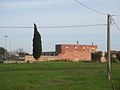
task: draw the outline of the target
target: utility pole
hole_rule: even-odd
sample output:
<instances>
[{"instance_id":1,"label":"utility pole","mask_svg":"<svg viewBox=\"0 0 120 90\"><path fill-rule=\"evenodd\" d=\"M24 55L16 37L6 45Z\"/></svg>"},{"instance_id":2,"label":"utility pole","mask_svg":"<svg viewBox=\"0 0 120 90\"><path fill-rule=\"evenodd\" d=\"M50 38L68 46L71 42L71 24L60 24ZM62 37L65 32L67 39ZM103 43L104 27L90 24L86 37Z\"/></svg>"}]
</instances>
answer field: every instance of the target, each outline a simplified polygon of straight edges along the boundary
<instances>
[{"instance_id":1,"label":"utility pole","mask_svg":"<svg viewBox=\"0 0 120 90\"><path fill-rule=\"evenodd\" d=\"M7 58L7 37L9 36L5 35L4 38L5 36L5 61Z\"/></svg>"},{"instance_id":2,"label":"utility pole","mask_svg":"<svg viewBox=\"0 0 120 90\"><path fill-rule=\"evenodd\" d=\"M107 16L107 75L109 80L111 80L112 90L116 90L115 89L112 77L112 72L111 63L111 59L110 55L111 57L110 48L110 29L111 19L111 15L109 13Z\"/></svg>"},{"instance_id":3,"label":"utility pole","mask_svg":"<svg viewBox=\"0 0 120 90\"><path fill-rule=\"evenodd\" d=\"M110 52L110 17L111 17L109 13L107 16L107 74L109 81L111 78L111 74L110 76L111 72L111 65Z\"/></svg>"}]
</instances>

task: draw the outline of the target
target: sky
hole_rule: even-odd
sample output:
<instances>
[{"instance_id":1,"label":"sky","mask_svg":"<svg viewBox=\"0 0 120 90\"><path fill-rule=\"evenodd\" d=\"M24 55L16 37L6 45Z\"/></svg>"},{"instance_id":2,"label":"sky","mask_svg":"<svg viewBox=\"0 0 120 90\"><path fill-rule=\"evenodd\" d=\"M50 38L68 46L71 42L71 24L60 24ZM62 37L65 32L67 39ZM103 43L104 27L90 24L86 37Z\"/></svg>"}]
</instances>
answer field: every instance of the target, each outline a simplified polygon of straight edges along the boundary
<instances>
[{"instance_id":1,"label":"sky","mask_svg":"<svg viewBox=\"0 0 120 90\"><path fill-rule=\"evenodd\" d=\"M8 26L29 27L33 27L33 26L35 22L38 27L51 26L63 26L68 25L66 26L77 25L81 25L102 24L106 24L107 22L107 15L104 15L93 11L79 4L73 0L0 0L0 27L4 26ZM107 41L106 37L107 33L107 26L103 25L105 26L84 27L61 28L38 28L39 33L40 32L42 39L42 45L43 51L54 51L55 49L55 45L58 44L76 44L78 40L80 44L84 44L91 45L93 41L94 45L98 45L98 50L106 51L107 49L107 45L106 41ZM13 51L21 47L24 51L32 54L32 45L33 33L34 29L32 28L0 28L0 47L6 47L8 51ZM116 15L120 15L120 0L77 0L89 7L101 12L108 14ZM111 28L111 49L114 50L120 50L120 43L119 41L120 31L115 25L115 23L112 23ZM120 16L113 16L113 18L118 26L120 27ZM9 37L5 38L6 34Z\"/></svg>"}]
</instances>

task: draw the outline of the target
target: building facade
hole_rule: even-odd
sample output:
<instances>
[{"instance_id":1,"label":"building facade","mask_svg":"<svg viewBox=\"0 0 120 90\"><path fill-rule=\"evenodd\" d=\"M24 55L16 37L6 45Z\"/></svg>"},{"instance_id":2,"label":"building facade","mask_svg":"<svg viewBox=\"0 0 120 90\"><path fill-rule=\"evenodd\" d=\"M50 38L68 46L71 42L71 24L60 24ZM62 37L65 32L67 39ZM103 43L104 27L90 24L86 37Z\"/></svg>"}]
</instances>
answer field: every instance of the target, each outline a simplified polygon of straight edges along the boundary
<instances>
[{"instance_id":1,"label":"building facade","mask_svg":"<svg viewBox=\"0 0 120 90\"><path fill-rule=\"evenodd\" d=\"M84 45L70 44L59 44L61 45L56 45L56 52L57 52L59 57L62 59L69 60L77 60L75 61L79 60L90 61L91 59L91 52L96 52L97 50L97 46L95 45Z\"/></svg>"},{"instance_id":2,"label":"building facade","mask_svg":"<svg viewBox=\"0 0 120 90\"><path fill-rule=\"evenodd\" d=\"M56 60L63 60L78 61L91 61L91 52L97 52L97 45L85 45L71 44L59 44L55 46L55 51L53 52L42 52L42 55L39 59L39 61ZM28 60L32 61L33 60L34 62L34 58L31 56L26 56L25 59L26 61L30 61Z\"/></svg>"}]
</instances>

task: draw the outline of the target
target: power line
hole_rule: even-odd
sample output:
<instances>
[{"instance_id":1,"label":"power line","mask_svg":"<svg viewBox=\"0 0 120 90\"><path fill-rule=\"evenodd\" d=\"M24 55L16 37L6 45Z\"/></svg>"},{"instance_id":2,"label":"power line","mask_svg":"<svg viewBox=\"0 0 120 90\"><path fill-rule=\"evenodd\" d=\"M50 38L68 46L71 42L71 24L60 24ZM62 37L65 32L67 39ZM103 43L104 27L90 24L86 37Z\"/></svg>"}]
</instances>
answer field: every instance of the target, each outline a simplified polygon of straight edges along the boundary
<instances>
[{"instance_id":1,"label":"power line","mask_svg":"<svg viewBox=\"0 0 120 90\"><path fill-rule=\"evenodd\" d=\"M118 30L120 30L119 26L118 26L112 16L111 17L111 18Z\"/></svg>"},{"instance_id":2,"label":"power line","mask_svg":"<svg viewBox=\"0 0 120 90\"><path fill-rule=\"evenodd\" d=\"M113 16L118 16L119 18L120 15L110 15Z\"/></svg>"},{"instance_id":3,"label":"power line","mask_svg":"<svg viewBox=\"0 0 120 90\"><path fill-rule=\"evenodd\" d=\"M77 0L73 0L75 1L79 4L87 8L88 9L100 14L107 15L106 13L99 11L90 7L89 7L86 5ZM119 15L115 14L117 15L113 14L110 16L120 16L120 15Z\"/></svg>"},{"instance_id":4,"label":"power line","mask_svg":"<svg viewBox=\"0 0 120 90\"><path fill-rule=\"evenodd\" d=\"M105 26L107 24L90 24L86 25L71 25L57 26L42 26L37 28L75 28L84 27L88 27L101 26ZM25 29L30 28L35 28L33 27L24 27L20 26L22 27L16 26L0 26L0 28L4 28L2 29L7 28L27 28Z\"/></svg>"},{"instance_id":5,"label":"power line","mask_svg":"<svg viewBox=\"0 0 120 90\"><path fill-rule=\"evenodd\" d=\"M73 0L75 1L79 4L87 8L88 8L88 9L100 14L107 15L106 13L102 12L99 11L90 7L89 7L86 5L77 0Z\"/></svg>"},{"instance_id":6,"label":"power line","mask_svg":"<svg viewBox=\"0 0 120 90\"><path fill-rule=\"evenodd\" d=\"M98 26L102 26L107 24L91 24L89 25L74 25L62 26L53 26L49 27L51 26L45 27L37 27L40 28L71 28L84 27L89 27Z\"/></svg>"},{"instance_id":7,"label":"power line","mask_svg":"<svg viewBox=\"0 0 120 90\"><path fill-rule=\"evenodd\" d=\"M0 28L27 28L25 29L29 28L33 28L35 27L30 27L18 26L0 26Z\"/></svg>"}]
</instances>

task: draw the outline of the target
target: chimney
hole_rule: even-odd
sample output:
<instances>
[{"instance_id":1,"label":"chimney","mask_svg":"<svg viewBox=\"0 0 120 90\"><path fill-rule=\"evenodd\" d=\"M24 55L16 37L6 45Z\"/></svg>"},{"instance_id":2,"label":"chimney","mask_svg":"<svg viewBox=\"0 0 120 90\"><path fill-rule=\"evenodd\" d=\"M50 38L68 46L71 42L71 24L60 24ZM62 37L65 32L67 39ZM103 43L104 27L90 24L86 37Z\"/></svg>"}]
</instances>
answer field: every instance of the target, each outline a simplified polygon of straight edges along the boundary
<instances>
[{"instance_id":1,"label":"chimney","mask_svg":"<svg viewBox=\"0 0 120 90\"><path fill-rule=\"evenodd\" d=\"M77 42L77 46L79 44L78 40Z\"/></svg>"},{"instance_id":2,"label":"chimney","mask_svg":"<svg viewBox=\"0 0 120 90\"><path fill-rule=\"evenodd\" d=\"M92 43L92 47L94 45L93 41Z\"/></svg>"}]
</instances>

